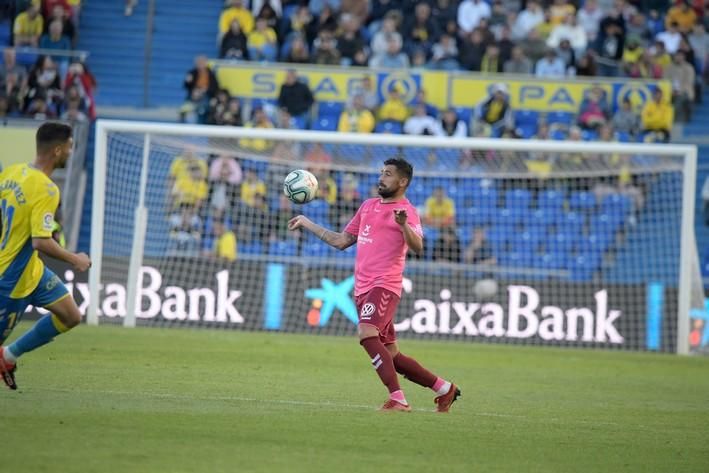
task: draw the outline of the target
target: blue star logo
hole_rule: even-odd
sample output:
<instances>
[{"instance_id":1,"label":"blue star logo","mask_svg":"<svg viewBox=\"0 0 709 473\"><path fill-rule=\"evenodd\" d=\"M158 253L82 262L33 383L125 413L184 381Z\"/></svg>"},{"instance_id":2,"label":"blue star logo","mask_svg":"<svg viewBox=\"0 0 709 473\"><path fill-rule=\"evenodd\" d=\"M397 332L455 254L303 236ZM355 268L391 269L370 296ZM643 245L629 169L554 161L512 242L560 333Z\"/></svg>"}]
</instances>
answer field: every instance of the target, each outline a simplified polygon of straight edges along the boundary
<instances>
[{"instance_id":1,"label":"blue star logo","mask_svg":"<svg viewBox=\"0 0 709 473\"><path fill-rule=\"evenodd\" d=\"M690 312L690 317L696 319L700 319L704 321L704 325L702 339L700 343L700 347L704 347L709 345L709 299L705 299L705 305L704 309L692 309Z\"/></svg>"},{"instance_id":2,"label":"blue star logo","mask_svg":"<svg viewBox=\"0 0 709 473\"><path fill-rule=\"evenodd\" d=\"M321 279L321 287L308 289L305 292L305 297L312 299L317 299L323 302L320 312L320 326L326 325L331 317L336 308L348 319L354 324L358 324L357 310L350 294L354 286L354 276L351 276L346 279L338 283L326 278Z\"/></svg>"}]
</instances>

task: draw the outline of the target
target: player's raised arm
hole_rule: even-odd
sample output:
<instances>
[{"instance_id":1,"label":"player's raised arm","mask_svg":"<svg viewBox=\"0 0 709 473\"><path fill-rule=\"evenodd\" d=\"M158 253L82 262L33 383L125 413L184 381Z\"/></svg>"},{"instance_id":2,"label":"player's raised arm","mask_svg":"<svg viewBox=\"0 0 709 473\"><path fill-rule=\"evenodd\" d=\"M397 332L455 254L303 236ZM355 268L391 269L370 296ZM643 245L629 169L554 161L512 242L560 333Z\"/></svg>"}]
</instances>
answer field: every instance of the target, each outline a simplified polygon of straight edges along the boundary
<instances>
[{"instance_id":1,"label":"player's raised arm","mask_svg":"<svg viewBox=\"0 0 709 473\"><path fill-rule=\"evenodd\" d=\"M336 249L343 250L353 245L356 241L357 237L347 232L335 232L327 229L313 222L303 215L299 215L288 221L288 228L292 231L302 228L316 235L323 241Z\"/></svg>"},{"instance_id":2,"label":"player's raised arm","mask_svg":"<svg viewBox=\"0 0 709 473\"><path fill-rule=\"evenodd\" d=\"M408 222L408 216L405 209L396 209L394 212L395 220L400 227L401 227L404 238L408 247L418 255L422 255L424 250L423 245L423 240L421 236L417 234Z\"/></svg>"}]
</instances>

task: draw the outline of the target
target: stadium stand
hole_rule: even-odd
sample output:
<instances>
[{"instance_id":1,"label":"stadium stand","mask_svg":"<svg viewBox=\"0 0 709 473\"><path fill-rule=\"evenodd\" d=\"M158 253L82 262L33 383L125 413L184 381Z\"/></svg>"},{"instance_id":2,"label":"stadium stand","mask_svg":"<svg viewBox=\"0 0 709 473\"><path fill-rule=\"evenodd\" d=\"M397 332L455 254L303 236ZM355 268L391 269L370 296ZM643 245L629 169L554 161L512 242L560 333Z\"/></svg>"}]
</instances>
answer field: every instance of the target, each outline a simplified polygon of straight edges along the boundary
<instances>
[{"instance_id":1,"label":"stadium stand","mask_svg":"<svg viewBox=\"0 0 709 473\"><path fill-rule=\"evenodd\" d=\"M702 135L709 112L706 102L694 104L686 97L702 99L709 42L704 26L709 19L697 8L697 20L689 21L682 2L659 14L630 1L576 3L562 0L540 6L533 2L496 1L465 0L461 2L430 1L427 8L410 1L337 2L341 9L300 7L298 2L280 1L258 2L258 12L245 2L204 1L196 16L194 2L185 0L132 3L129 16L109 2L86 2L81 9L77 49L91 52L83 73L75 66L57 69L60 76L58 91L43 85L30 97L31 86L21 101L9 100L8 115L42 118L61 117L72 119L95 118L94 105L139 107L184 106L186 91L180 86L197 55L220 56L220 23L226 7L244 7L236 17L249 44L261 43L267 27L278 37L277 60L297 62L304 59L290 54L293 43L302 42L311 60L334 45L338 66L396 63L404 55L407 62L426 70L452 69L467 64L471 71L504 71L515 45L520 45L510 69L539 62L547 52L563 63L560 80L593 76L593 69L602 74L651 79L662 75L684 85L684 95L673 94L675 105L691 109L676 118L692 120L683 127L684 136ZM465 244L475 228L485 226L495 259L510 264L524 263L575 269L576 278L587 279L614 254L615 265L643 256L643 243L632 240L634 227L653 224L653 190L678 183L664 182L643 183L640 202L626 195L595 189L554 189L537 194L528 189L471 188L467 183L447 183L447 190L456 207L456 223ZM497 106L455 107L456 119L464 122L471 136L540 137L562 140L577 136L584 140L661 141L666 137L636 128L613 130L617 108L591 90L576 112L513 108L503 76L493 76L500 80L493 90L504 98ZM204 111L193 115L198 123L250 123L252 110L262 109L277 126L284 126L273 99L241 96L227 118L223 117L231 98L220 83L220 100L215 92L193 107ZM335 132L348 103L329 100L316 103L309 115L284 119L291 127ZM19 52L18 63L28 69L28 85L34 76L48 77L54 66L35 52ZM320 250L280 242L269 245L244 245L242 252L272 250L282 254ZM419 169L441 170L441 164L414 147L403 154ZM410 192L413 203L422 205L437 183L424 179ZM381 120L374 125L374 133L404 133L403 121ZM335 152L357 162L371 159L370 151L361 146ZM698 204L697 223L700 246L707 246L709 235L703 224L702 207ZM321 219L335 202L325 200L309 209ZM0 22L0 41L11 45L10 22ZM4 54L1 82L6 85L12 52ZM4 11L4 16L15 17L33 2L18 2L19 9ZM558 231L560 221L576 229L576 238ZM440 134L453 135L459 128L441 123ZM644 115L643 109L630 107L630 120ZM525 262L518 255L536 253L541 257ZM700 165L699 190L707 175ZM336 171L330 177L339 184L344 176ZM440 120L443 110L431 112L426 112ZM270 63L270 58L259 56L258 64ZM264 28L250 31L261 18ZM85 246L88 232L82 229L82 241ZM362 194L369 193L369 185L362 184ZM691 66L680 64L683 56ZM524 214L537 216L525 221ZM552 245L558 252L546 252ZM456 49L459 57L449 56ZM509 112L509 120L500 119Z\"/></svg>"}]
</instances>

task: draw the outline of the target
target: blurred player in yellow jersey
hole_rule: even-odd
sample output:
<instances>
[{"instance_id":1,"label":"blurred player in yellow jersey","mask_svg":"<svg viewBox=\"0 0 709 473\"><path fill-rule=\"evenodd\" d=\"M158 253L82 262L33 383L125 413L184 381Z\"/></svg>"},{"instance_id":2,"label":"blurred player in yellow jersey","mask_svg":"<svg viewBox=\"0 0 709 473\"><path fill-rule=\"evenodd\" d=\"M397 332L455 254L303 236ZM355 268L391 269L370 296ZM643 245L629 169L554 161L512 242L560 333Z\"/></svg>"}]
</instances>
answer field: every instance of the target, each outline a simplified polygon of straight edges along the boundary
<instances>
[{"instance_id":1,"label":"blurred player in yellow jersey","mask_svg":"<svg viewBox=\"0 0 709 473\"><path fill-rule=\"evenodd\" d=\"M40 126L36 134L37 155L33 163L12 165L0 172L0 346L6 340L29 305L46 308L50 312L11 345L0 347L0 374L9 389L17 389L14 376L18 357L48 343L56 336L67 331L80 323L81 315L75 302L59 278L41 262L37 251L70 264L78 271L86 271L91 265L89 257L83 253L72 253L64 249L51 238L54 227L54 216L60 199L59 190L49 177L56 168L64 167L71 155L73 144L71 126L59 123L49 122Z\"/></svg>"}]
</instances>

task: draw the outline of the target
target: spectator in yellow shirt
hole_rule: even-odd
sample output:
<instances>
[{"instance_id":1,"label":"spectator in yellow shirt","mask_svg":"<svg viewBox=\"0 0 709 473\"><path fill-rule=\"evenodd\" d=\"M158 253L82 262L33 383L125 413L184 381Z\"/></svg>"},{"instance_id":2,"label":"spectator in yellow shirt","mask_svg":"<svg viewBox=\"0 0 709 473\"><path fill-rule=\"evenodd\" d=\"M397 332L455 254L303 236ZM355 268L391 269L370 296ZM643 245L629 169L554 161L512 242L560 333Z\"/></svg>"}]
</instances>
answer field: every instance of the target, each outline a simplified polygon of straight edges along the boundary
<instances>
[{"instance_id":1,"label":"spectator in yellow shirt","mask_svg":"<svg viewBox=\"0 0 709 473\"><path fill-rule=\"evenodd\" d=\"M15 47L22 46L38 47L40 37L44 29L44 20L40 13L40 2L36 0L29 5L25 11L21 13L15 18L13 30L14 40Z\"/></svg>"},{"instance_id":2,"label":"spectator in yellow shirt","mask_svg":"<svg viewBox=\"0 0 709 473\"><path fill-rule=\"evenodd\" d=\"M665 18L665 27L669 29L670 25L676 23L680 32L684 34L690 33L697 21L697 17L696 13L687 0L679 0L674 6L669 9Z\"/></svg>"},{"instance_id":3,"label":"spectator in yellow shirt","mask_svg":"<svg viewBox=\"0 0 709 473\"><path fill-rule=\"evenodd\" d=\"M221 13L219 21L219 31L220 39L230 28L232 21L236 20L239 24L243 33L247 36L254 28L254 19L251 12L243 6L243 0L229 0L227 3L228 7Z\"/></svg>"},{"instance_id":4,"label":"spectator in yellow shirt","mask_svg":"<svg viewBox=\"0 0 709 473\"><path fill-rule=\"evenodd\" d=\"M434 191L433 195L426 200L423 220L424 224L428 225L435 228L441 228L453 225L455 220L455 208L453 200L446 196L445 191L442 187L437 187Z\"/></svg>"},{"instance_id":5,"label":"spectator in yellow shirt","mask_svg":"<svg viewBox=\"0 0 709 473\"><path fill-rule=\"evenodd\" d=\"M216 219L213 224L213 229L215 237L212 251L212 255L217 258L231 262L235 261L237 256L237 241L235 233L229 229L226 228L223 221Z\"/></svg>"},{"instance_id":6,"label":"spectator in yellow shirt","mask_svg":"<svg viewBox=\"0 0 709 473\"><path fill-rule=\"evenodd\" d=\"M269 150L273 147L274 143L271 141L260 138L244 138L239 141L239 143L242 147L250 149L254 151L263 152ZM253 113L253 120L247 123L244 127L259 128L268 128L266 129L275 128L268 116L262 108L256 108Z\"/></svg>"},{"instance_id":7,"label":"spectator in yellow shirt","mask_svg":"<svg viewBox=\"0 0 709 473\"><path fill-rule=\"evenodd\" d=\"M380 121L394 121L402 123L408 118L409 112L407 107L404 103L397 88L392 88L389 93L389 96L381 106L378 113Z\"/></svg>"},{"instance_id":8,"label":"spectator in yellow shirt","mask_svg":"<svg viewBox=\"0 0 709 473\"><path fill-rule=\"evenodd\" d=\"M268 26L268 22L265 18L259 17L256 21L256 29L252 31L248 34L247 43L247 47L249 54L250 61L275 61L277 54L277 37L275 32L272 28Z\"/></svg>"},{"instance_id":9,"label":"spectator in yellow shirt","mask_svg":"<svg viewBox=\"0 0 709 473\"><path fill-rule=\"evenodd\" d=\"M198 210L207 198L208 194L208 189L206 168L195 164L190 164L188 168L188 172L180 175L176 180L172 190L174 207L178 207L186 205L191 205Z\"/></svg>"},{"instance_id":10,"label":"spectator in yellow shirt","mask_svg":"<svg viewBox=\"0 0 709 473\"><path fill-rule=\"evenodd\" d=\"M359 94L354 96L351 105L341 113L338 125L338 131L342 132L371 133L375 126L375 119L371 112L365 108L363 95Z\"/></svg>"},{"instance_id":11,"label":"spectator in yellow shirt","mask_svg":"<svg viewBox=\"0 0 709 473\"><path fill-rule=\"evenodd\" d=\"M256 205L255 195L266 195L266 184L260 179L254 169L247 169L245 175L245 179L242 183L240 197L242 203L251 207Z\"/></svg>"},{"instance_id":12,"label":"spectator in yellow shirt","mask_svg":"<svg viewBox=\"0 0 709 473\"><path fill-rule=\"evenodd\" d=\"M198 166L201 172L206 176L208 173L208 168L207 163L195 154L193 149L186 148L182 154L177 156L173 161L170 167L169 174L168 188L172 188L178 179L184 177L189 177L189 170L190 166Z\"/></svg>"},{"instance_id":13,"label":"spectator in yellow shirt","mask_svg":"<svg viewBox=\"0 0 709 473\"><path fill-rule=\"evenodd\" d=\"M656 88L653 92L652 100L647 103L643 109L641 114L641 118L643 133L652 132L660 141L667 142L669 141L671 131L674 118L674 111L671 105L667 101L663 99L663 94L660 88Z\"/></svg>"}]
</instances>

